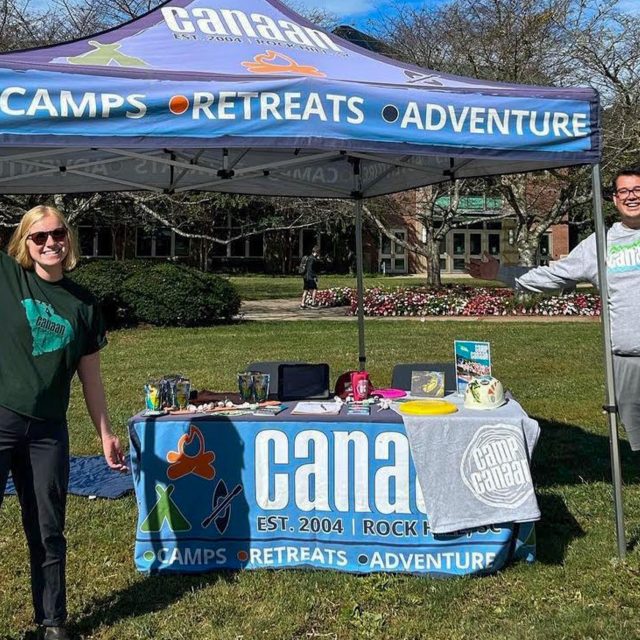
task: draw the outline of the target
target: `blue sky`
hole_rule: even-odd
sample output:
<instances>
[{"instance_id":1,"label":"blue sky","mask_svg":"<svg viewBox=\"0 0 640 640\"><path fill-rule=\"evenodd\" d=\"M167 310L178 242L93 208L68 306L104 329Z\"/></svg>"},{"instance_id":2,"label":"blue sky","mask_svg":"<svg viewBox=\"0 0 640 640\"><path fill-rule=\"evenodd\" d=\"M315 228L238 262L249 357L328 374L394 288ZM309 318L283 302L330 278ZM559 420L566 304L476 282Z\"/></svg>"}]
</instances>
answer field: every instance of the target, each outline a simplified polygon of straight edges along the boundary
<instances>
[{"instance_id":1,"label":"blue sky","mask_svg":"<svg viewBox=\"0 0 640 640\"><path fill-rule=\"evenodd\" d=\"M289 2L297 8L304 8L311 9L318 8L336 15L343 24L350 24L366 31L369 21L379 22L390 16L397 14L397 5L427 5L434 6L447 0L292 0ZM618 7L630 13L640 14L640 0L619 0ZM44 9L49 4L49 0L30 0L29 6L34 9Z\"/></svg>"},{"instance_id":2,"label":"blue sky","mask_svg":"<svg viewBox=\"0 0 640 640\"><path fill-rule=\"evenodd\" d=\"M411 6L422 6L427 5L434 6L446 0L406 0L402 2L393 0L388 2L377 0L291 0L293 5L310 9L320 8L337 16L343 24L349 24L365 30L369 21L380 22L387 17L396 15L398 5Z\"/></svg>"},{"instance_id":3,"label":"blue sky","mask_svg":"<svg viewBox=\"0 0 640 640\"><path fill-rule=\"evenodd\" d=\"M397 10L394 6L398 4L433 5L443 2L443 0L397 0L386 1L375 0L291 0L290 4L300 8L318 8L336 15L344 24L350 24L362 29L366 28L368 20L380 21L386 16L395 14ZM44 9L49 4L49 0L29 0L29 6L33 9ZM630 0L634 3L638 0Z\"/></svg>"},{"instance_id":4,"label":"blue sky","mask_svg":"<svg viewBox=\"0 0 640 640\"><path fill-rule=\"evenodd\" d=\"M319 8L332 13L339 17L344 24L349 24L366 31L369 22L379 22L398 13L398 6L436 6L444 3L448 0L290 0L290 4L296 7L305 7L309 9ZM640 0L618 0L617 8L628 13L640 15Z\"/></svg>"}]
</instances>

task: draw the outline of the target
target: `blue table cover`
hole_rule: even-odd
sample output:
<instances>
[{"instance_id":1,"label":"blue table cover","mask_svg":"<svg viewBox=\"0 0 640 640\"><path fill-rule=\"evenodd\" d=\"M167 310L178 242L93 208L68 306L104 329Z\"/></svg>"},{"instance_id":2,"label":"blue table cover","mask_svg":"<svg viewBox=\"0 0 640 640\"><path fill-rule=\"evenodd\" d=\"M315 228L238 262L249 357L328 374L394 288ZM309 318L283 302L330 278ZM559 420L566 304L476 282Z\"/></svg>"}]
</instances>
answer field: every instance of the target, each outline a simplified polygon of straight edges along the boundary
<instances>
[{"instance_id":1,"label":"blue table cover","mask_svg":"<svg viewBox=\"0 0 640 640\"><path fill-rule=\"evenodd\" d=\"M432 534L412 461L407 436L400 417L391 411L375 412L369 417L351 416L301 418L290 414L291 407L277 418L248 416L229 418L190 415L146 418L139 415L130 420L132 472L139 511L135 547L135 566L142 572L198 572L218 569L308 567L363 573L392 571L443 576L492 573L512 559L535 560L535 531L533 523L503 523L441 535Z\"/></svg>"}]
</instances>

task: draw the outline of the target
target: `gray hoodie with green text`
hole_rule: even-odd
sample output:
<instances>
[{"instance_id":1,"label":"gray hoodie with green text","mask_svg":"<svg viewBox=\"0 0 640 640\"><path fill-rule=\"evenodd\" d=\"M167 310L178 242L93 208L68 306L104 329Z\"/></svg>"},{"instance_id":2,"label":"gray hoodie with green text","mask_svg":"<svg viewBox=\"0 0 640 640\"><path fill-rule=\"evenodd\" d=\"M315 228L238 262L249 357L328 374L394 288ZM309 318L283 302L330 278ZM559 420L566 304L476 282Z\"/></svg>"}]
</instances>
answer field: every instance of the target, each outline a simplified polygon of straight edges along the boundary
<instances>
[{"instance_id":1,"label":"gray hoodie with green text","mask_svg":"<svg viewBox=\"0 0 640 640\"><path fill-rule=\"evenodd\" d=\"M613 225L607 235L608 254L607 259L607 276L611 322L612 346L614 354L640 356L640 332L637 327L640 316L640 230L631 229L618 222ZM595 234L591 234L571 251L568 256L548 266L543 266L531 269L524 267L501 267L498 274L498 279L519 290L538 292L553 290L569 287L583 281L591 282L594 286L598 286L596 240Z\"/></svg>"}]
</instances>

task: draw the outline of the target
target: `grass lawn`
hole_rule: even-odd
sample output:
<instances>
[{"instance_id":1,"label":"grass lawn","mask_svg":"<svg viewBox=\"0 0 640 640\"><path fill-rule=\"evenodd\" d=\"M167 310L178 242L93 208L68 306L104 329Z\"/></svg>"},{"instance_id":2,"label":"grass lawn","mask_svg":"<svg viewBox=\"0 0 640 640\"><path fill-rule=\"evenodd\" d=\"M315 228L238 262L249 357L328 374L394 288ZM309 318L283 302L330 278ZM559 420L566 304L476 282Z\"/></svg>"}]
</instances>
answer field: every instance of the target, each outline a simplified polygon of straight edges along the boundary
<instances>
[{"instance_id":1,"label":"grass lawn","mask_svg":"<svg viewBox=\"0 0 640 640\"><path fill-rule=\"evenodd\" d=\"M230 281L236 285L243 300L259 300L277 298L295 298L300 297L302 290L302 280L300 276L281 276L259 275L252 274L244 276L230 276ZM365 275L365 288L378 287L400 287L421 286L426 283L426 279L416 276L395 276ZM319 288L326 289L336 287L356 287L356 278L348 275L321 275L319 277ZM477 286L503 286L495 281L486 281L461 278L448 278L444 275L443 283L452 282Z\"/></svg>"},{"instance_id":2,"label":"grass lawn","mask_svg":"<svg viewBox=\"0 0 640 640\"><path fill-rule=\"evenodd\" d=\"M135 572L132 557L137 508L133 497L111 501L70 497L68 512L68 582L70 623L84 637L121 640L134 638L256 640L389 638L398 639L640 639L640 550L632 549L625 563L616 562L606 426L600 410L604 392L598 323L388 322L369 320L367 324L368 368L376 385L389 384L393 363L450 359L454 338L491 341L495 373L543 428L532 471L543 516L538 528L538 563L513 565L493 577L440 580L393 574L362 576L299 570L230 572L178 577L145 577ZM334 376L357 363L356 323L312 322L255 323L191 330L138 329L112 333L103 368L114 425L123 437L127 418L141 407L141 386L147 377L176 371L188 374L198 388L233 389L235 373L249 361L265 359L304 359L329 362ZM27 559L16 498L6 498L0 516L0 638L19 638L32 620ZM628 537L640 537L640 494L637 462L622 443ZM74 454L99 452L76 385L69 414Z\"/></svg>"}]
</instances>

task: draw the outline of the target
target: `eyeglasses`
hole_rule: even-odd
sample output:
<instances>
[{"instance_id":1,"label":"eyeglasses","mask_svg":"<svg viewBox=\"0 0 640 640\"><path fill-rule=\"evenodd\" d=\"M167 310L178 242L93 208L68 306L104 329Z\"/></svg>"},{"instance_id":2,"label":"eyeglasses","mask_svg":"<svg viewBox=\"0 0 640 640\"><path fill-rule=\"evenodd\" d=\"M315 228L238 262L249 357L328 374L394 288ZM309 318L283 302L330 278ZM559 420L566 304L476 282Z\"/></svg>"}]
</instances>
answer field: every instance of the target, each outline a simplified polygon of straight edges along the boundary
<instances>
[{"instance_id":1,"label":"eyeglasses","mask_svg":"<svg viewBox=\"0 0 640 640\"><path fill-rule=\"evenodd\" d=\"M26 236L29 239L37 246L44 246L49 236L50 236L54 242L60 242L66 239L67 235L67 229L64 227L60 227L49 231L41 231L30 234Z\"/></svg>"},{"instance_id":2,"label":"eyeglasses","mask_svg":"<svg viewBox=\"0 0 640 640\"><path fill-rule=\"evenodd\" d=\"M613 193L621 198L626 198L632 195L636 197L640 197L640 186L636 186L631 189L625 188L618 189Z\"/></svg>"}]
</instances>

